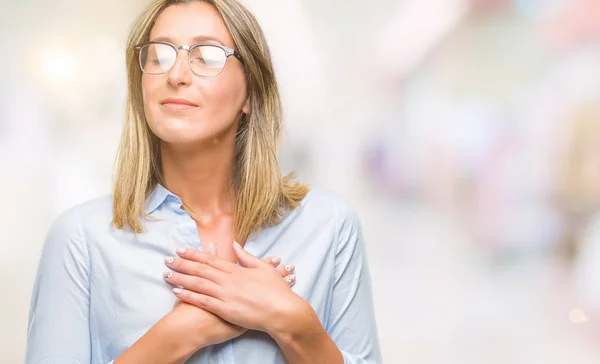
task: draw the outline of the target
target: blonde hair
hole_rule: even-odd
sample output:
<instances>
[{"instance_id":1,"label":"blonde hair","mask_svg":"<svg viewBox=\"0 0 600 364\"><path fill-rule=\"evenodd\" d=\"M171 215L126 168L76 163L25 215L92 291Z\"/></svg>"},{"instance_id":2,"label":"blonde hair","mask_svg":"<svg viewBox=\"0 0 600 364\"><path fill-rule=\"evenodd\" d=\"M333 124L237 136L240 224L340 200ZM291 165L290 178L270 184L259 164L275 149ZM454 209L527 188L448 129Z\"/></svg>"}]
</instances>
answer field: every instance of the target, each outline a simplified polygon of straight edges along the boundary
<instances>
[{"instance_id":1,"label":"blonde hair","mask_svg":"<svg viewBox=\"0 0 600 364\"><path fill-rule=\"evenodd\" d=\"M156 0L144 11L133 26L127 43L126 58L128 77L128 94L126 108L126 120L122 134L116 163L113 196L113 226L119 229L127 228L137 233L144 231L139 218L149 216L144 210L147 200L158 183L164 184L161 165L160 141L150 130L145 119L141 86L141 72L134 46L148 41L151 30L158 16L170 5L200 1L210 4L220 13L234 41L236 49L243 59L250 107L250 112L241 119L236 139L234 185L235 195L234 220L235 237L239 241L245 241L251 233L259 232L261 228L278 224L289 209L296 208L310 189L305 185L292 182L293 175L282 176L277 156L282 128L282 112L279 91L268 47L263 33L254 16L242 5L234 0Z\"/></svg>"}]
</instances>

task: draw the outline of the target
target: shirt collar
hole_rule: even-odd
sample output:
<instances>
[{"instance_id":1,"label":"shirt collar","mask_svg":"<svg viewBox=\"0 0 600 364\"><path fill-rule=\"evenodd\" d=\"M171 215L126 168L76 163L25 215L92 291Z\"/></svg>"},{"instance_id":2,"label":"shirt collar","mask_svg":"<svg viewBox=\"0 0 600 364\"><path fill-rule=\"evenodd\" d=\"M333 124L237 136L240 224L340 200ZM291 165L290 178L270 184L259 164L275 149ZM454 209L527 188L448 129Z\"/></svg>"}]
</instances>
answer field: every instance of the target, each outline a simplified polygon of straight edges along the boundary
<instances>
[{"instance_id":1,"label":"shirt collar","mask_svg":"<svg viewBox=\"0 0 600 364\"><path fill-rule=\"evenodd\" d=\"M153 212L170 196L176 200L181 201L179 197L167 189L159 183L157 183L147 202L145 208L145 213L150 214Z\"/></svg>"}]
</instances>

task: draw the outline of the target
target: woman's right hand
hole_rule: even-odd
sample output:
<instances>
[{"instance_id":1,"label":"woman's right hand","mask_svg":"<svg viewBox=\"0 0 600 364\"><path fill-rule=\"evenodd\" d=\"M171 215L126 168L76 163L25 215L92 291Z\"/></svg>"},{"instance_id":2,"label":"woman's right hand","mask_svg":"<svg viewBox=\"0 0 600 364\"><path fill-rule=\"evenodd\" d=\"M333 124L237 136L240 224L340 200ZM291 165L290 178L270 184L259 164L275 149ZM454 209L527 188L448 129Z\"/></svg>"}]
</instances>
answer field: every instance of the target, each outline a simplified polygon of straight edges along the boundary
<instances>
[{"instance_id":1,"label":"woman's right hand","mask_svg":"<svg viewBox=\"0 0 600 364\"><path fill-rule=\"evenodd\" d=\"M190 335L189 338L193 340L198 349L206 346L219 344L237 337L244 333L248 330L240 326L229 323L218 316L195 306L181 301L177 299L171 312L165 317L170 323L178 331L190 333L196 333L199 335ZM280 258L276 257L268 257L261 259L264 263L270 264L281 274L282 278L286 280L290 287L294 285L295 280L289 278L293 274L295 268L293 264L288 264L280 266Z\"/></svg>"}]
</instances>

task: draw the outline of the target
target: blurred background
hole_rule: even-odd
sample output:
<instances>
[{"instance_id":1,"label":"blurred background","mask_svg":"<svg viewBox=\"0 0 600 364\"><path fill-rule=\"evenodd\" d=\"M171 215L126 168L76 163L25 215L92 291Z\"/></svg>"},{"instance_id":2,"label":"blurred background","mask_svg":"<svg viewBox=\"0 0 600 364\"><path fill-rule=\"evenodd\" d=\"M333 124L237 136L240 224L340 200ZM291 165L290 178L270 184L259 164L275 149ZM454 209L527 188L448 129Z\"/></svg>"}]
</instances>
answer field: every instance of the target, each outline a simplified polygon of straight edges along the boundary
<instances>
[{"instance_id":1,"label":"blurred background","mask_svg":"<svg viewBox=\"0 0 600 364\"><path fill-rule=\"evenodd\" d=\"M280 162L286 171L295 170L302 181L339 193L359 212L366 235L382 351L386 363L461 364L598 363L600 356L600 106L600 4L599 0L287 0L244 0L262 25L271 47L282 90L287 121ZM110 192L113 165L124 115L125 87L124 46L129 27L148 1L118 0L3 1L0 13L0 189L4 208L0 209L0 274L4 277L0 305L0 363L23 363L29 303L34 276L46 232L59 213L73 205Z\"/></svg>"}]
</instances>

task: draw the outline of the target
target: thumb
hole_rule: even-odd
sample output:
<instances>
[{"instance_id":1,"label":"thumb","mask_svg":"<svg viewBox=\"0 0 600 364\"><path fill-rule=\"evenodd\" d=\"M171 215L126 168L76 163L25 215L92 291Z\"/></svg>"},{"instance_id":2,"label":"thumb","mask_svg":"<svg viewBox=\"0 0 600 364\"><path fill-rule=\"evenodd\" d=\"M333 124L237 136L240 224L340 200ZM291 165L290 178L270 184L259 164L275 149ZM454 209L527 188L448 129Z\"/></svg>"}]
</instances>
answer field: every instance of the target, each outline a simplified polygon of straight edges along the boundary
<instances>
[{"instance_id":1,"label":"thumb","mask_svg":"<svg viewBox=\"0 0 600 364\"><path fill-rule=\"evenodd\" d=\"M264 266L265 264L257 258L243 249L235 240L233 244L233 249L241 265L247 268L258 268Z\"/></svg>"}]
</instances>

